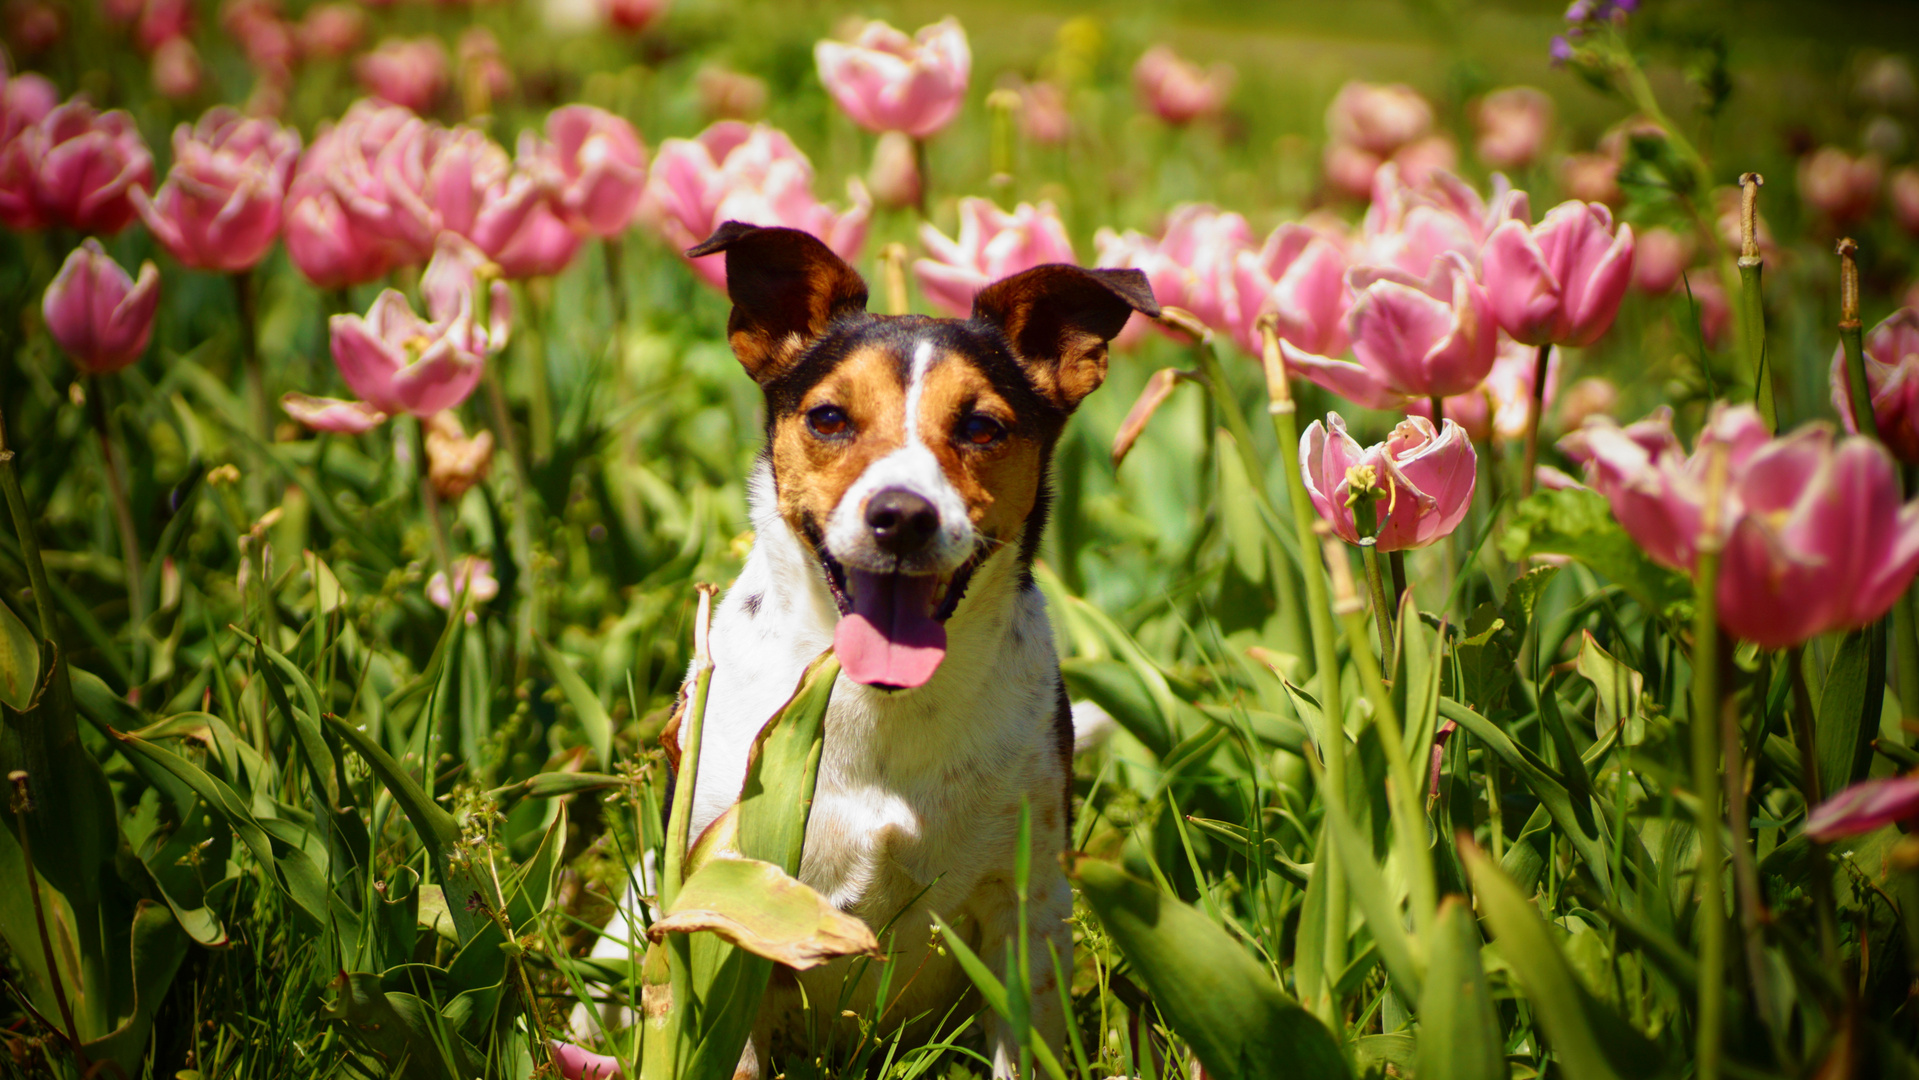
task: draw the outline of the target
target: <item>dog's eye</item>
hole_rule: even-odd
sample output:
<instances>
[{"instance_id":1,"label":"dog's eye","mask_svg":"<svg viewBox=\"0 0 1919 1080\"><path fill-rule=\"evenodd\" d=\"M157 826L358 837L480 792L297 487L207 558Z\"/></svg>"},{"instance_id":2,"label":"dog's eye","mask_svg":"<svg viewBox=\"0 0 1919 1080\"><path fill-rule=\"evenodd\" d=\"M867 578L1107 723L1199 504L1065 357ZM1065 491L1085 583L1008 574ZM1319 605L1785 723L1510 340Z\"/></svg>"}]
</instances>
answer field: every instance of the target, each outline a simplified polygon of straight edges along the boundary
<instances>
[{"instance_id":1,"label":"dog's eye","mask_svg":"<svg viewBox=\"0 0 1919 1080\"><path fill-rule=\"evenodd\" d=\"M971 445L982 447L990 446L1000 441L1006 435L1006 429L1000 422L985 414L974 413L962 420L958 432L962 441Z\"/></svg>"},{"instance_id":2,"label":"dog's eye","mask_svg":"<svg viewBox=\"0 0 1919 1080\"><path fill-rule=\"evenodd\" d=\"M851 422L843 410L836 406L823 405L806 412L806 422L811 431L818 436L831 438L846 434L851 429Z\"/></svg>"}]
</instances>

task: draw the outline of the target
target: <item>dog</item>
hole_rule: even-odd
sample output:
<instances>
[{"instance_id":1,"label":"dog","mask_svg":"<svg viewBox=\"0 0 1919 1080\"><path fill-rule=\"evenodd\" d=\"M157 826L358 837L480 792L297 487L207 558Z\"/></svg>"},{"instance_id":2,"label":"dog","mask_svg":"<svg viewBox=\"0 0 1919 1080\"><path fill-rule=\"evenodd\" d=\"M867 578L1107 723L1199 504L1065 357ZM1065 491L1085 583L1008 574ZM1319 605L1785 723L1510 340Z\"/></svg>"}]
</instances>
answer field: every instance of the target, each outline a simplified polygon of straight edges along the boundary
<instances>
[{"instance_id":1,"label":"dog","mask_svg":"<svg viewBox=\"0 0 1919 1080\"><path fill-rule=\"evenodd\" d=\"M865 281L823 243L803 231L727 222L688 256L726 258L730 348L764 393L766 442L748 485L755 539L741 573L716 611L710 633L712 672L691 822L695 837L738 799L753 738L791 694L809 662L831 646L839 659L799 879L872 927L893 926L892 982L880 1027L924 1034L966 996L971 984L950 953L931 941L929 913L940 914L1004 980L1003 959L1016 930L1015 859L1021 802L1030 806L1029 938L1031 1023L1055 1051L1066 1033L1057 979L1070 977L1072 896L1058 857L1068 847L1073 727L1045 602L1031 574L1049 504L1048 471L1053 450L1072 411L1105 377L1108 344L1134 312L1160 313L1143 273L1046 264L986 286L967 320L867 313ZM877 965L849 989L847 961L796 973L780 968L740 1064L740 1077L759 1077L773 1040L803 1041L848 1010L866 1016L876 999ZM1013 1076L1020 1051L1009 1023L992 1015L985 1030L996 1077ZM595 954L625 956L626 914L645 901L630 891Z\"/></svg>"}]
</instances>

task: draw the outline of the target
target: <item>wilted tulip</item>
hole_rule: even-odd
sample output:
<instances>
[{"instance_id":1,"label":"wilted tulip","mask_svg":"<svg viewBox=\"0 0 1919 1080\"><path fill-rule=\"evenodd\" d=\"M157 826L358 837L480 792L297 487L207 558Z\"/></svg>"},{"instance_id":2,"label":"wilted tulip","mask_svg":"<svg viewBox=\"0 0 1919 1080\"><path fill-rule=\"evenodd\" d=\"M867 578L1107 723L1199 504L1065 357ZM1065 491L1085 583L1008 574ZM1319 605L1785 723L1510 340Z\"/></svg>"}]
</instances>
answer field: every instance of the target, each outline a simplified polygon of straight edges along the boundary
<instances>
[{"instance_id":1,"label":"wilted tulip","mask_svg":"<svg viewBox=\"0 0 1919 1080\"><path fill-rule=\"evenodd\" d=\"M21 128L0 151L0 223L19 230L57 224L88 233L109 235L121 231L136 215L128 193L152 186L153 160L130 117L120 110L98 113L83 99L77 98L49 110L37 123ZM22 97L34 97L31 82Z\"/></svg>"},{"instance_id":2,"label":"wilted tulip","mask_svg":"<svg viewBox=\"0 0 1919 1080\"><path fill-rule=\"evenodd\" d=\"M441 411L425 420L425 447L428 464L428 478L436 493L448 501L456 500L477 483L485 479L492 461L494 441L491 431L481 431L477 436L468 437L453 411Z\"/></svg>"},{"instance_id":3,"label":"wilted tulip","mask_svg":"<svg viewBox=\"0 0 1919 1080\"><path fill-rule=\"evenodd\" d=\"M1467 393L1443 398L1444 418L1457 422L1476 443L1491 440L1513 441L1525 439L1531 414L1536 370L1536 349L1519 344L1502 335L1493 367L1482 384ZM1544 401L1548 408L1555 399L1561 358L1556 354L1549 359ZM1431 417L1430 399L1414 399L1405 406L1409 415Z\"/></svg>"},{"instance_id":4,"label":"wilted tulip","mask_svg":"<svg viewBox=\"0 0 1919 1080\"><path fill-rule=\"evenodd\" d=\"M912 138L899 132L886 132L881 135L875 145L873 162L866 179L867 185L879 205L897 209L917 205L922 194L922 178L918 168L916 144Z\"/></svg>"},{"instance_id":5,"label":"wilted tulip","mask_svg":"<svg viewBox=\"0 0 1919 1080\"><path fill-rule=\"evenodd\" d=\"M1498 333L1485 290L1475 280L1465 258L1449 251L1434 261L1431 274L1422 280L1392 268L1362 267L1349 272L1348 283L1357 295L1348 318L1348 332L1358 364L1307 353L1282 340L1281 345L1288 365L1319 385L1368 408L1397 408L1409 397L1452 396L1473 390L1488 376L1497 355Z\"/></svg>"},{"instance_id":6,"label":"wilted tulip","mask_svg":"<svg viewBox=\"0 0 1919 1080\"><path fill-rule=\"evenodd\" d=\"M1550 135L1555 108L1550 97L1533 87L1517 86L1491 92L1481 99L1474 111L1474 120L1477 131L1476 152L1482 162L1494 169L1524 169L1538 159Z\"/></svg>"},{"instance_id":7,"label":"wilted tulip","mask_svg":"<svg viewBox=\"0 0 1919 1080\"><path fill-rule=\"evenodd\" d=\"M317 397L297 392L289 392L283 396L280 403L284 411L295 421L312 430L346 434L361 434L385 422L388 415L366 402Z\"/></svg>"},{"instance_id":8,"label":"wilted tulip","mask_svg":"<svg viewBox=\"0 0 1919 1080\"><path fill-rule=\"evenodd\" d=\"M300 25L296 40L302 55L317 59L336 59L346 55L361 45L366 35L367 17L359 5L343 0L309 7Z\"/></svg>"},{"instance_id":9,"label":"wilted tulip","mask_svg":"<svg viewBox=\"0 0 1919 1080\"><path fill-rule=\"evenodd\" d=\"M1856 158L1836 147L1826 145L1800 160L1797 171L1799 193L1806 204L1836 227L1844 227L1864 219L1871 211L1876 201L1882 170L1880 159L1870 154Z\"/></svg>"},{"instance_id":10,"label":"wilted tulip","mask_svg":"<svg viewBox=\"0 0 1919 1080\"><path fill-rule=\"evenodd\" d=\"M1258 252L1242 251L1236 255L1234 287L1238 318L1231 330L1236 341L1249 355L1260 356L1262 344L1256 325L1259 316L1269 311L1277 316L1279 338L1307 352L1337 357L1347 349L1345 322L1352 300L1345 283L1349 260L1341 237L1329 230L1300 223L1287 223L1276 228Z\"/></svg>"},{"instance_id":11,"label":"wilted tulip","mask_svg":"<svg viewBox=\"0 0 1919 1080\"><path fill-rule=\"evenodd\" d=\"M1390 157L1395 151L1428 135L1435 121L1432 107L1415 89L1403 84L1382 85L1350 80L1339 89L1326 114L1326 127L1331 141L1350 145L1382 157Z\"/></svg>"},{"instance_id":12,"label":"wilted tulip","mask_svg":"<svg viewBox=\"0 0 1919 1080\"><path fill-rule=\"evenodd\" d=\"M202 70L198 52L189 38L177 37L164 42L154 50L150 64L150 79L155 92L171 100L187 99L199 91L202 80Z\"/></svg>"},{"instance_id":13,"label":"wilted tulip","mask_svg":"<svg viewBox=\"0 0 1919 1080\"><path fill-rule=\"evenodd\" d=\"M1779 439L1770 439L1755 408L1716 406L1690 458L1672 434L1669 409L1623 430L1602 418L1561 440L1562 450L1585 463L1589 484L1607 498L1621 526L1656 562L1691 572L1699 551L1714 456L1725 455L1726 479L1718 504L1719 541L1723 544L1716 593L1720 622L1731 634L1772 650L1797 645L1819 634L1867 625L1886 613L1919 572L1919 503L1902 506L1897 471L1884 446L1860 436L1835 441L1831 427L1816 423Z\"/></svg>"},{"instance_id":14,"label":"wilted tulip","mask_svg":"<svg viewBox=\"0 0 1919 1080\"><path fill-rule=\"evenodd\" d=\"M151 261L142 264L137 282L129 277L96 240L88 239L70 254L44 294L42 311L49 333L79 368L90 374L104 374L127 367L140 359L150 341L159 285L159 273Z\"/></svg>"},{"instance_id":15,"label":"wilted tulip","mask_svg":"<svg viewBox=\"0 0 1919 1080\"><path fill-rule=\"evenodd\" d=\"M1815 807L1808 814L1804 830L1807 837L1823 843L1874 832L1889 825L1907 823L1919 818L1919 776L1903 775L1861 781L1846 788Z\"/></svg>"},{"instance_id":16,"label":"wilted tulip","mask_svg":"<svg viewBox=\"0 0 1919 1080\"><path fill-rule=\"evenodd\" d=\"M1919 169L1908 166L1896 171L1891 177L1888 188L1893 216L1898 225L1909 234L1919 235Z\"/></svg>"},{"instance_id":17,"label":"wilted tulip","mask_svg":"<svg viewBox=\"0 0 1919 1080\"><path fill-rule=\"evenodd\" d=\"M882 21L868 22L852 43L827 40L816 43L815 58L820 78L838 105L858 124L872 132L898 131L922 140L945 127L959 113L970 77L971 53L965 33L956 19L949 18L922 28L911 38Z\"/></svg>"},{"instance_id":18,"label":"wilted tulip","mask_svg":"<svg viewBox=\"0 0 1919 1080\"><path fill-rule=\"evenodd\" d=\"M712 125L693 140L671 139L662 142L651 166L639 216L656 229L670 246L682 250L702 242L726 219L759 225L794 227L814 234L844 259L854 259L864 240L872 203L863 186L849 181L852 206L842 213L820 203L812 192L813 172L810 162L781 131L770 126L724 121ZM725 288L724 259L707 258L690 261L694 271L715 288Z\"/></svg>"},{"instance_id":19,"label":"wilted tulip","mask_svg":"<svg viewBox=\"0 0 1919 1080\"><path fill-rule=\"evenodd\" d=\"M1654 226L1636 234L1633 267L1633 286L1643 292L1659 294L1673 290L1693 256L1693 242L1691 237L1661 226Z\"/></svg>"},{"instance_id":20,"label":"wilted tulip","mask_svg":"<svg viewBox=\"0 0 1919 1080\"><path fill-rule=\"evenodd\" d=\"M456 597L470 590L470 605L465 617L467 625L475 625L479 619L473 608L498 596L499 582L493 577L489 560L468 556L455 561L453 578L450 584L446 571L436 571L427 582L425 592L431 603L444 610L451 610Z\"/></svg>"},{"instance_id":21,"label":"wilted tulip","mask_svg":"<svg viewBox=\"0 0 1919 1080\"><path fill-rule=\"evenodd\" d=\"M1134 65L1133 74L1135 90L1140 102L1162 120L1172 124L1183 124L1220 113L1237 77L1230 65L1216 64L1208 70L1181 57L1167 45L1157 45L1147 50Z\"/></svg>"},{"instance_id":22,"label":"wilted tulip","mask_svg":"<svg viewBox=\"0 0 1919 1080\"><path fill-rule=\"evenodd\" d=\"M551 112L545 126L550 142L530 159L541 180L553 188L561 215L577 228L598 237L616 236L628 227L645 189L647 153L637 133L628 121L604 110L585 105L568 105Z\"/></svg>"},{"instance_id":23,"label":"wilted tulip","mask_svg":"<svg viewBox=\"0 0 1919 1080\"><path fill-rule=\"evenodd\" d=\"M765 110L768 92L765 81L753 76L707 63L697 71L694 78L695 89L700 102L702 115L709 121L726 119L745 120L757 119Z\"/></svg>"},{"instance_id":24,"label":"wilted tulip","mask_svg":"<svg viewBox=\"0 0 1919 1080\"><path fill-rule=\"evenodd\" d=\"M470 395L483 373L483 359L471 350L475 337L470 306L451 317L429 323L414 314L402 293L389 289L382 292L366 316L336 315L330 319L331 352L343 379L360 399L390 416L405 411L421 418L458 405Z\"/></svg>"},{"instance_id":25,"label":"wilted tulip","mask_svg":"<svg viewBox=\"0 0 1919 1080\"><path fill-rule=\"evenodd\" d=\"M1634 249L1631 226L1615 226L1610 212L1602 205L1570 201L1552 209L1538 225L1529 227L1522 218L1508 219L1492 231L1481 256L1485 285L1501 328L1521 343L1585 346L1597 340L1610 327L1632 276Z\"/></svg>"},{"instance_id":26,"label":"wilted tulip","mask_svg":"<svg viewBox=\"0 0 1919 1080\"><path fill-rule=\"evenodd\" d=\"M976 292L996 280L1047 263L1074 263L1076 259L1064 227L1052 202L1021 203L1010 213L1001 210L988 199L964 197L959 204L960 227L957 240L949 239L930 224L921 225L920 236L928 257L914 261L914 273L927 300L950 316L963 317L970 313Z\"/></svg>"},{"instance_id":27,"label":"wilted tulip","mask_svg":"<svg viewBox=\"0 0 1919 1080\"><path fill-rule=\"evenodd\" d=\"M1864 343L1863 360L1877 431L1881 440L1903 461L1919 464L1919 311L1909 307L1898 310L1874 328ZM1836 348L1830 372L1831 398L1846 431L1858 433L1857 418L1853 408L1843 347Z\"/></svg>"},{"instance_id":28,"label":"wilted tulip","mask_svg":"<svg viewBox=\"0 0 1919 1080\"><path fill-rule=\"evenodd\" d=\"M353 65L355 77L368 93L387 102L418 112L429 111L447 86L449 61L444 46L434 37L420 37L411 39L387 38L372 51L358 58Z\"/></svg>"},{"instance_id":29,"label":"wilted tulip","mask_svg":"<svg viewBox=\"0 0 1919 1080\"><path fill-rule=\"evenodd\" d=\"M197 269L231 272L252 268L266 254L279 234L283 198L301 147L298 134L268 119L245 118L222 106L209 111L195 126L180 125L173 134L174 164L165 183L152 198L135 188L134 204L157 241L182 264Z\"/></svg>"},{"instance_id":30,"label":"wilted tulip","mask_svg":"<svg viewBox=\"0 0 1919 1080\"><path fill-rule=\"evenodd\" d=\"M1300 466L1305 486L1319 516L1345 541L1356 544L1362 539L1349 501L1354 478L1367 479L1364 469L1370 469L1371 486L1380 493L1374 505L1378 551L1386 552L1421 548L1452 534L1469 510L1476 479L1476 453L1463 428L1448 419L1438 430L1424 416L1402 420L1384 442L1364 448L1348 434L1342 416L1329 412L1324 423L1315 420L1301 437Z\"/></svg>"},{"instance_id":31,"label":"wilted tulip","mask_svg":"<svg viewBox=\"0 0 1919 1080\"><path fill-rule=\"evenodd\" d=\"M599 0L600 9L607 24L622 31L639 32L661 15L668 6L667 0Z\"/></svg>"}]
</instances>

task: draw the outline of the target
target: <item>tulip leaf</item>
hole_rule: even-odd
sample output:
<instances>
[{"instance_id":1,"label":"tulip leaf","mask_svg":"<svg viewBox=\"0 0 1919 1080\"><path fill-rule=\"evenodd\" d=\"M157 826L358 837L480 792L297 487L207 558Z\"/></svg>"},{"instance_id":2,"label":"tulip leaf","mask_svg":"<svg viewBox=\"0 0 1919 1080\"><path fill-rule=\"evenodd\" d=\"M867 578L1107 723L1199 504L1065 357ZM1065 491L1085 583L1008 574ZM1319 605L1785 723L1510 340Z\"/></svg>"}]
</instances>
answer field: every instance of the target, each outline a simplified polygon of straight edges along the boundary
<instances>
[{"instance_id":1,"label":"tulip leaf","mask_svg":"<svg viewBox=\"0 0 1919 1080\"><path fill-rule=\"evenodd\" d=\"M1267 566L1266 540L1269 532L1259 513L1260 494L1249 475L1235 440L1228 432L1215 433L1219 443L1218 462L1219 495L1216 504L1233 562L1241 575L1253 585L1264 585Z\"/></svg>"},{"instance_id":2,"label":"tulip leaf","mask_svg":"<svg viewBox=\"0 0 1919 1080\"><path fill-rule=\"evenodd\" d=\"M801 971L837 957L859 955L883 958L874 934L858 917L840 911L819 894L774 864L757 860L725 857L709 861L686 880L672 905L647 931L651 940L661 941L666 934L710 931L742 949Z\"/></svg>"},{"instance_id":3,"label":"tulip leaf","mask_svg":"<svg viewBox=\"0 0 1919 1080\"><path fill-rule=\"evenodd\" d=\"M1320 1021L1282 992L1269 971L1257 962L1226 931L1197 910L1101 860L1079 856L1070 870L1086 899L1150 993L1161 1014L1198 1057L1209 1076L1227 1080L1282 1076L1299 1080L1348 1077L1350 1068L1337 1042Z\"/></svg>"},{"instance_id":4,"label":"tulip leaf","mask_svg":"<svg viewBox=\"0 0 1919 1080\"><path fill-rule=\"evenodd\" d=\"M1576 661L1576 671L1592 683L1597 693L1598 710L1595 715L1595 734L1603 737L1607 732L1618 729L1623 745L1635 746L1643 742L1645 730L1644 716L1641 705L1645 677L1618 660L1600 646L1589 630L1581 630L1582 642Z\"/></svg>"},{"instance_id":5,"label":"tulip leaf","mask_svg":"<svg viewBox=\"0 0 1919 1080\"><path fill-rule=\"evenodd\" d=\"M1835 793L1863 777L1871 756L1871 742L1879 733L1886 663L1884 623L1845 633L1840 639L1821 686L1815 729L1815 752L1822 792Z\"/></svg>"},{"instance_id":6,"label":"tulip leaf","mask_svg":"<svg viewBox=\"0 0 1919 1080\"><path fill-rule=\"evenodd\" d=\"M1441 902L1429 944L1428 969L1419 1002L1420 1031L1415 1074L1422 1080L1504 1080L1508 1075L1503 1041L1494 1002L1480 960L1481 938L1471 909L1461 897L1451 896Z\"/></svg>"},{"instance_id":7,"label":"tulip leaf","mask_svg":"<svg viewBox=\"0 0 1919 1080\"><path fill-rule=\"evenodd\" d=\"M1667 1075L1658 1046L1597 998L1577 976L1554 933L1533 904L1479 847L1462 841L1461 853L1487 924L1494 930L1496 951L1517 978L1554 1053L1555 1062L1567 1080L1627 1080Z\"/></svg>"},{"instance_id":8,"label":"tulip leaf","mask_svg":"<svg viewBox=\"0 0 1919 1080\"><path fill-rule=\"evenodd\" d=\"M1061 661L1062 676L1072 696L1092 702L1111 715L1118 724L1157 757L1163 757L1173 744L1166 721L1148 690L1129 666L1117 660L1075 657Z\"/></svg>"},{"instance_id":9,"label":"tulip leaf","mask_svg":"<svg viewBox=\"0 0 1919 1080\"><path fill-rule=\"evenodd\" d=\"M0 601L0 702L18 712L27 711L32 705L37 692L41 660L41 651L38 639L4 601Z\"/></svg>"},{"instance_id":10,"label":"tulip leaf","mask_svg":"<svg viewBox=\"0 0 1919 1080\"><path fill-rule=\"evenodd\" d=\"M1540 490L1517 505L1499 547L1509 561L1521 562L1534 555L1553 554L1573 557L1607 579L1623 587L1651 612L1678 618L1684 617L1693 591L1687 577L1652 562L1617 523L1605 498L1590 489Z\"/></svg>"},{"instance_id":11,"label":"tulip leaf","mask_svg":"<svg viewBox=\"0 0 1919 1080\"><path fill-rule=\"evenodd\" d=\"M117 1064L126 1076L139 1075L155 1016L190 945L168 906L145 899L138 901L129 928L113 930L129 934L128 996L132 1007L112 1030L82 1045L85 1052L93 1061L109 1061ZM105 992L106 988L82 988L87 992Z\"/></svg>"}]
</instances>

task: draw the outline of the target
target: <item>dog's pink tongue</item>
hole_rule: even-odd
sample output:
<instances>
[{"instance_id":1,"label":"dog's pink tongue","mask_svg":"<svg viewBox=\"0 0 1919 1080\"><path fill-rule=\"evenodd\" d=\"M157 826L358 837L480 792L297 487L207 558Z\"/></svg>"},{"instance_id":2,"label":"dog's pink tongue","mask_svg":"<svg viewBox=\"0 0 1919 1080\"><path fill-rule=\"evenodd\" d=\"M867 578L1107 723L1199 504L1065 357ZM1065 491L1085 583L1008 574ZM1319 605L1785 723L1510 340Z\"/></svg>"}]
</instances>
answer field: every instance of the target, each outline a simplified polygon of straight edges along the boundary
<instances>
[{"instance_id":1,"label":"dog's pink tongue","mask_svg":"<svg viewBox=\"0 0 1919 1080\"><path fill-rule=\"evenodd\" d=\"M835 631L835 650L842 668L852 679L863 684L905 689L921 686L931 678L945 656L946 634L944 626L930 615L937 579L931 575L877 574L849 570L853 610L840 618Z\"/></svg>"}]
</instances>

